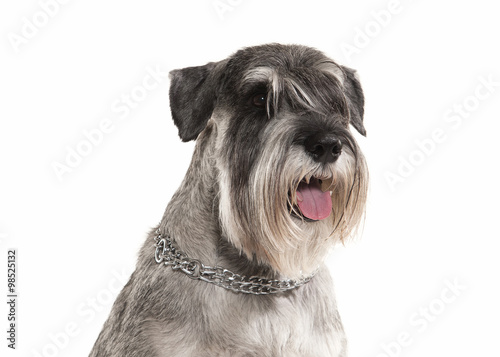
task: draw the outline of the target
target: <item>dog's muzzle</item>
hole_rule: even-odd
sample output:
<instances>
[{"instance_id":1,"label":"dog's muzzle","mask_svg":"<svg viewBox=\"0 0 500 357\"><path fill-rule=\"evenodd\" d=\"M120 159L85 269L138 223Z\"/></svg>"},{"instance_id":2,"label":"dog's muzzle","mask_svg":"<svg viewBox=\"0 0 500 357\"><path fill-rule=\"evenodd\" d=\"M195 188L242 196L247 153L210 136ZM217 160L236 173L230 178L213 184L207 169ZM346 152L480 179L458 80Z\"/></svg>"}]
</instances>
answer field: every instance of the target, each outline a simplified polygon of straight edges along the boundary
<instances>
[{"instance_id":1,"label":"dog's muzzle","mask_svg":"<svg viewBox=\"0 0 500 357\"><path fill-rule=\"evenodd\" d=\"M308 222L323 220L330 216L332 209L332 178L328 178L312 176L301 180L297 186L295 194L291 195L292 201L291 214ZM342 142L337 135L327 131L317 131L308 135L301 143L305 152L317 163L326 166L333 163L338 160L342 152Z\"/></svg>"}]
</instances>

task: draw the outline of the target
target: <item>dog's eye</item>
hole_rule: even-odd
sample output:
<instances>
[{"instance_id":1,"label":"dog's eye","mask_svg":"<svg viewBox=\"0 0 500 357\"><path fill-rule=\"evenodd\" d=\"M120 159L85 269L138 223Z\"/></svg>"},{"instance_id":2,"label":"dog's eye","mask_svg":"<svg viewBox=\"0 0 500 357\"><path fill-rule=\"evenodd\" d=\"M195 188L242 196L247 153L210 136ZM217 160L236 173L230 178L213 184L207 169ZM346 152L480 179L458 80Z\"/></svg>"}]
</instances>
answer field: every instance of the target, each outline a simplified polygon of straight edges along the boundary
<instances>
[{"instance_id":1,"label":"dog's eye","mask_svg":"<svg viewBox=\"0 0 500 357\"><path fill-rule=\"evenodd\" d=\"M267 100L267 95L264 93L261 93L254 95L252 99L252 104L257 107L262 108L266 106Z\"/></svg>"}]
</instances>

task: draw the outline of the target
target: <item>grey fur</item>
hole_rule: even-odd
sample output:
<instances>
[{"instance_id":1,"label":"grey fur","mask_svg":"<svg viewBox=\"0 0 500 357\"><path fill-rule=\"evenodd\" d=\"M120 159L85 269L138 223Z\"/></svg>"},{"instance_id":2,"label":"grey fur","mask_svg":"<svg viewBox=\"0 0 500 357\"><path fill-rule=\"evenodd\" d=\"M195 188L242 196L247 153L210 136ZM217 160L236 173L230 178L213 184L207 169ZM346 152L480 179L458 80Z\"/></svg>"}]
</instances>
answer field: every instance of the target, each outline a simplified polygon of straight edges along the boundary
<instances>
[{"instance_id":1,"label":"grey fur","mask_svg":"<svg viewBox=\"0 0 500 357\"><path fill-rule=\"evenodd\" d=\"M184 180L168 205L160 225L151 231L139 254L136 270L118 297L91 353L90 357L239 356L346 356L346 341L335 301L332 282L328 271L322 262L331 246L351 235L361 219L366 198L367 172L363 157L349 131L349 122L364 135L362 91L353 71L336 64L318 51L302 46L273 44L243 49L226 60L202 66L172 71L170 99L173 117L182 141L197 139L192 161ZM222 266L237 273L272 278L296 277L320 267L315 277L307 284L297 289L276 295L257 296L234 293L214 285L192 279L154 262L153 233L157 229L171 236L182 251L208 265ZM310 222L294 214L295 191L300 181L315 177L334 177L332 190L333 214L323 221ZM344 148L338 162L329 164L315 162L303 149L303 138L317 132L327 132L340 138ZM250 102L255 94L263 92L267 97L267 106L259 111Z\"/></svg>"}]
</instances>

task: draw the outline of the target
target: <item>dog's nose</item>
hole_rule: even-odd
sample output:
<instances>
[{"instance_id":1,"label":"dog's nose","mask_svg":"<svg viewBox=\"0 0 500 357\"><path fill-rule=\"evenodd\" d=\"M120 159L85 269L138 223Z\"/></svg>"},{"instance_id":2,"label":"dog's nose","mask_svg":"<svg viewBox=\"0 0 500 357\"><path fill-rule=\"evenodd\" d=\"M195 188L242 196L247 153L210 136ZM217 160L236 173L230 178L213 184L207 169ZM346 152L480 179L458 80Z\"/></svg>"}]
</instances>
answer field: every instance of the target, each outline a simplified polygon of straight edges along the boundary
<instances>
[{"instance_id":1,"label":"dog's nose","mask_svg":"<svg viewBox=\"0 0 500 357\"><path fill-rule=\"evenodd\" d=\"M340 155L342 150L342 143L335 135L324 133L318 133L310 136L305 140L304 145L306 150L313 158L317 162L327 163L331 163L336 161Z\"/></svg>"}]
</instances>

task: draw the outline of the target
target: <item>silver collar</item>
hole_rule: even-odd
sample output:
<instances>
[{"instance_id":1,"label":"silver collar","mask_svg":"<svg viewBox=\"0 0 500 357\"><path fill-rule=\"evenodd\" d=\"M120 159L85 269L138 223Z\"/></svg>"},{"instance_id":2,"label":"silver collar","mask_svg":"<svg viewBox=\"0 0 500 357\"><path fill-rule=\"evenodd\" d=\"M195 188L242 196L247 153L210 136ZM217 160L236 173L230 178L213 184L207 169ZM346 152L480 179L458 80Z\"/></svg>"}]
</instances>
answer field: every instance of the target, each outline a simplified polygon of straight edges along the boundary
<instances>
[{"instance_id":1,"label":"silver collar","mask_svg":"<svg viewBox=\"0 0 500 357\"><path fill-rule=\"evenodd\" d=\"M191 278L213 284L237 293L242 293L258 295L266 295L279 293L295 289L305 284L311 280L315 273L297 280L274 280L256 276L248 277L238 274L218 266L213 267L202 264L199 260L190 258L176 247L170 236L163 236L157 229L155 239L155 259L156 263L170 266L173 270L182 272Z\"/></svg>"}]
</instances>

